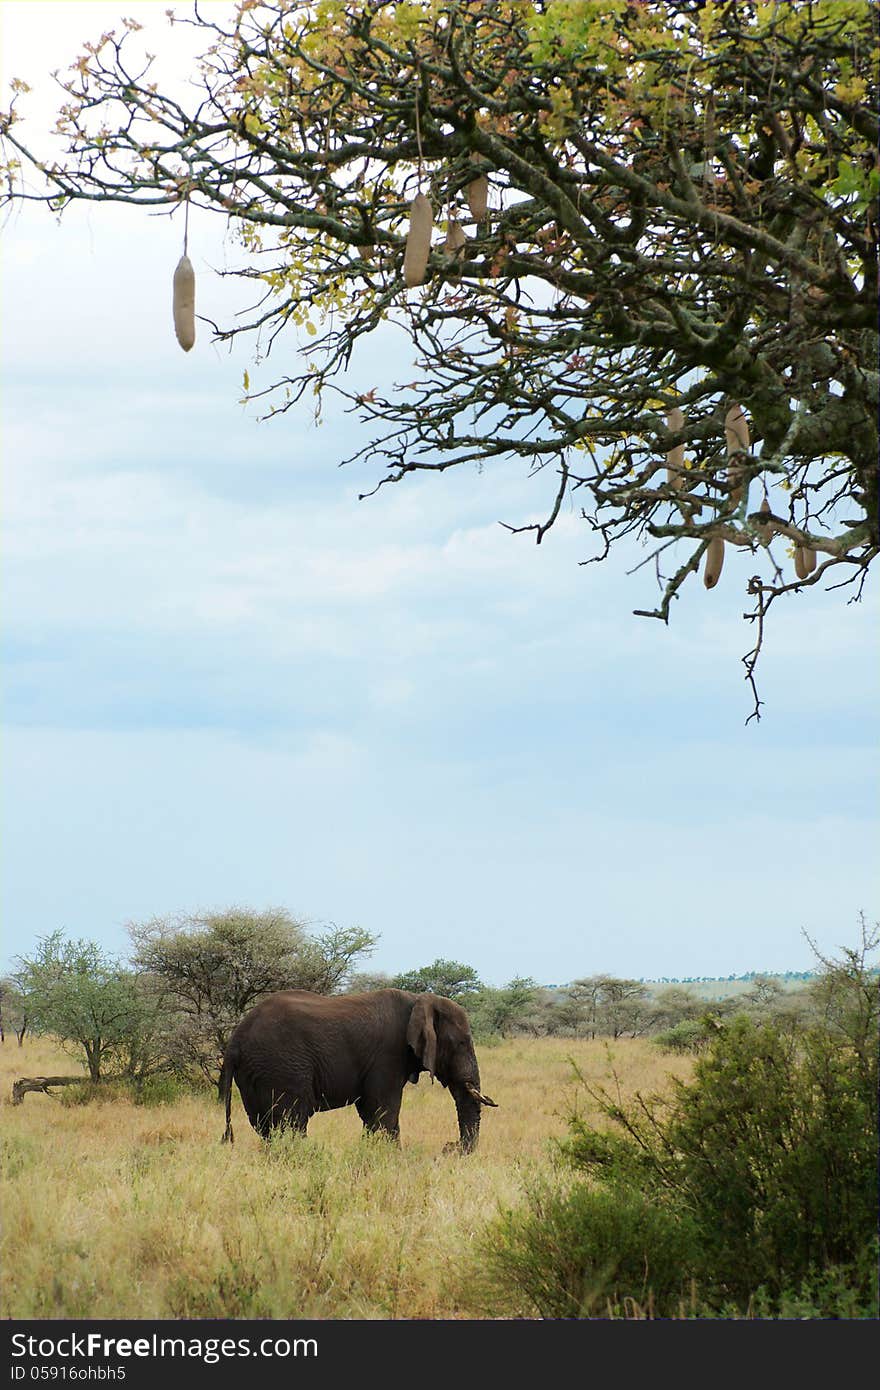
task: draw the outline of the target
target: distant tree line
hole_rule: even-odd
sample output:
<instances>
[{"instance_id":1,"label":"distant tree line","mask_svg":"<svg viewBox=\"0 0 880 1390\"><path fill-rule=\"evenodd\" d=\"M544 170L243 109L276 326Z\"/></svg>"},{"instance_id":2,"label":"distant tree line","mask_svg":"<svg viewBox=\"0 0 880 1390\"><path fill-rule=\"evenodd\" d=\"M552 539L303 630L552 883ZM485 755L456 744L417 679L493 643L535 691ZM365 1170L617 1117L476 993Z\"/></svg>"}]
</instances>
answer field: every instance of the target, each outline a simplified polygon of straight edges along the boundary
<instances>
[{"instance_id":1,"label":"distant tree line","mask_svg":"<svg viewBox=\"0 0 880 1390\"><path fill-rule=\"evenodd\" d=\"M159 1074L214 1084L227 1039L239 1018L262 997L279 990L302 988L320 993L355 992L392 987L416 992L429 991L457 1000L467 1009L477 1041L518 1036L584 1039L649 1037L668 1050L700 1052L723 1020L744 1013L757 1022L777 1021L806 1026L822 1006L822 975L806 978L801 988L784 988L778 977L750 973L748 989L730 997L706 1001L685 983L653 987L640 980L595 973L560 987L541 986L531 977L516 976L501 987L486 986L472 966L445 957L395 975L356 969L376 945L376 938L359 928L327 927L315 934L283 908L256 910L234 907L223 911L130 923L131 959L123 962L90 940L68 940L59 930L40 940L34 953L19 958L16 972L0 982L0 1040L11 1030L21 1043L27 1031L55 1036L84 1063L92 1083L119 1076L137 1088Z\"/></svg>"},{"instance_id":2,"label":"distant tree line","mask_svg":"<svg viewBox=\"0 0 880 1390\"><path fill-rule=\"evenodd\" d=\"M396 975L379 972L354 974L349 989L366 990L391 987L431 991L453 998L466 1007L477 1040L514 1036L554 1036L580 1039L649 1037L670 1051L700 1051L707 1045L721 1021L742 1013L759 1023L774 1020L794 1026L814 1019L821 991L822 972L804 971L771 976L754 972L732 978L751 987L711 1002L688 986L698 980L654 986L645 981L601 973L581 978L563 986L541 986L531 977L516 977L500 988L484 985L473 968L455 960L437 959L431 964ZM803 980L803 988L785 988L782 981Z\"/></svg>"},{"instance_id":3,"label":"distant tree line","mask_svg":"<svg viewBox=\"0 0 880 1390\"><path fill-rule=\"evenodd\" d=\"M813 970L796 971L788 970L783 972L768 972L750 971L740 974L732 973L726 976L714 976L660 977L656 983L675 984L714 983L720 981L727 983L748 982L753 980L762 975L770 975L775 979L805 981L815 977L817 972Z\"/></svg>"}]
</instances>

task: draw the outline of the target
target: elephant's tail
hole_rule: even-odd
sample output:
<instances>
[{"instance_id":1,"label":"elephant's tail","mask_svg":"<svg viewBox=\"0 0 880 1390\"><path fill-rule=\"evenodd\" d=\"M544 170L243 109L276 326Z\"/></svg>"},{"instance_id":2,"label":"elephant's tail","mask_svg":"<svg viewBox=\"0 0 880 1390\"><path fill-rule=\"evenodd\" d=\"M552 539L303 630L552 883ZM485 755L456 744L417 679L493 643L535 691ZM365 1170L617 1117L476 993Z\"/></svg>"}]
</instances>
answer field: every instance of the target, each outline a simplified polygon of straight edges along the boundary
<instances>
[{"instance_id":1,"label":"elephant's tail","mask_svg":"<svg viewBox=\"0 0 880 1390\"><path fill-rule=\"evenodd\" d=\"M224 1134L221 1142L233 1144L234 1140L231 1118L232 1087L234 1068L234 1059L231 1048L227 1048L223 1061L220 1076L218 1090L218 1099L225 1102L225 1109L226 1125Z\"/></svg>"}]
</instances>

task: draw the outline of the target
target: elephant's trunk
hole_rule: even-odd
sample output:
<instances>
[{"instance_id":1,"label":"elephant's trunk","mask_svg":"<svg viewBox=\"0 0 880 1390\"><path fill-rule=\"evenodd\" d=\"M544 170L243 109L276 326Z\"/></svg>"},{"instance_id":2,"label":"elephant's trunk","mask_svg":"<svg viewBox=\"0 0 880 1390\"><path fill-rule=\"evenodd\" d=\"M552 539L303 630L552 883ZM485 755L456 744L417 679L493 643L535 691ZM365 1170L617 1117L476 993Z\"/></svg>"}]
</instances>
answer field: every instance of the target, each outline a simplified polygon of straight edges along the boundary
<instances>
[{"instance_id":1,"label":"elephant's trunk","mask_svg":"<svg viewBox=\"0 0 880 1390\"><path fill-rule=\"evenodd\" d=\"M452 1084L451 1089L456 1107L460 1135L459 1146L462 1153L471 1153L476 1149L479 1138L481 1111L481 1104L473 1095L470 1087Z\"/></svg>"},{"instance_id":2,"label":"elephant's trunk","mask_svg":"<svg viewBox=\"0 0 880 1390\"><path fill-rule=\"evenodd\" d=\"M449 1088L453 1096L456 1107L460 1135L459 1148L462 1153L471 1153L476 1149L479 1138L481 1111L482 1105L493 1106L497 1105L492 1099L482 1094L479 1088L479 1078L477 1074L476 1081L451 1082Z\"/></svg>"}]
</instances>

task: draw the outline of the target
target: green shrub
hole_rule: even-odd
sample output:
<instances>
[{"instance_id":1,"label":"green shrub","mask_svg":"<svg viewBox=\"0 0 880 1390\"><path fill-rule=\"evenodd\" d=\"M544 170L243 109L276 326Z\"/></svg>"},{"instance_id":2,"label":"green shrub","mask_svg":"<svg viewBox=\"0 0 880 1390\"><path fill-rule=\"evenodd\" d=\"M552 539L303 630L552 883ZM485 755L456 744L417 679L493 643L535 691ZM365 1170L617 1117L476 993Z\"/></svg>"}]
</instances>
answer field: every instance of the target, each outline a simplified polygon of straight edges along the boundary
<instances>
[{"instance_id":1,"label":"green shrub","mask_svg":"<svg viewBox=\"0 0 880 1390\"><path fill-rule=\"evenodd\" d=\"M93 1103L104 1104L131 1099L131 1086L120 1078L101 1080L96 1083L86 1079L81 1083L64 1087L58 1097L64 1107L74 1107Z\"/></svg>"},{"instance_id":2,"label":"green shrub","mask_svg":"<svg viewBox=\"0 0 880 1390\"><path fill-rule=\"evenodd\" d=\"M797 1293L785 1290L781 1299L780 1316L784 1318L859 1319L880 1319L880 1290L878 1286L878 1264L880 1249L876 1238L863 1249L859 1259L848 1266L830 1266L819 1274L803 1281Z\"/></svg>"},{"instance_id":3,"label":"green shrub","mask_svg":"<svg viewBox=\"0 0 880 1390\"><path fill-rule=\"evenodd\" d=\"M634 1306L653 1314L727 1317L872 1318L877 1316L878 1087L877 982L865 959L879 938L863 929L862 947L826 967L815 993L823 1012L810 1028L783 1017L758 1022L744 1013L714 1025L688 1084L672 1078L665 1098L636 1095L629 1101L580 1079L603 1119L601 1129L572 1112L568 1138L557 1146L564 1166L574 1171L560 1187L532 1187L523 1208L492 1226L484 1259L497 1293L553 1317L629 1316Z\"/></svg>"},{"instance_id":4,"label":"green shrub","mask_svg":"<svg viewBox=\"0 0 880 1390\"><path fill-rule=\"evenodd\" d=\"M141 1080L125 1077L108 1078L97 1083L86 1080L79 1084L66 1087L59 1097L64 1106L75 1106L93 1103L104 1104L127 1101L135 1105L149 1107L174 1103L183 1096L196 1090L203 1091L205 1087L162 1072Z\"/></svg>"},{"instance_id":5,"label":"green shrub","mask_svg":"<svg viewBox=\"0 0 880 1390\"><path fill-rule=\"evenodd\" d=\"M185 1095L191 1093L194 1088L184 1080L176 1076L162 1073L151 1076L132 1086L131 1097L135 1105L150 1107L175 1103Z\"/></svg>"},{"instance_id":6,"label":"green shrub","mask_svg":"<svg viewBox=\"0 0 880 1390\"><path fill-rule=\"evenodd\" d=\"M784 1289L777 1300L767 1297L766 1291L759 1290L753 1302L752 1312L755 1317L763 1316L778 1303L778 1316L783 1319L842 1319L877 1319L880 1315L880 1294L878 1290L878 1243L876 1239L864 1248L859 1259L846 1266L831 1266L804 1279L796 1290Z\"/></svg>"},{"instance_id":7,"label":"green shrub","mask_svg":"<svg viewBox=\"0 0 880 1390\"><path fill-rule=\"evenodd\" d=\"M707 1053L697 1060L692 1083L674 1082L670 1101L638 1097L626 1111L604 1091L591 1093L615 1128L610 1136L572 1116L569 1139L562 1147L570 1164L611 1188L632 1184L671 1208L689 1212L699 1227L702 1256L701 1292L743 1307L760 1288L767 1306L779 1310L788 1291L821 1285L823 1272L834 1269L838 1280L863 1267L877 1228L877 1067L865 1068L863 1054L821 1029L798 1038L773 1023L759 1026L742 1015L716 1036ZM851 1274L860 1298L872 1296L860 1275Z\"/></svg>"},{"instance_id":8,"label":"green shrub","mask_svg":"<svg viewBox=\"0 0 880 1390\"><path fill-rule=\"evenodd\" d=\"M705 1020L683 1020L673 1026L654 1035L653 1042L663 1050L681 1054L702 1052L714 1037L714 1026Z\"/></svg>"},{"instance_id":9,"label":"green shrub","mask_svg":"<svg viewBox=\"0 0 880 1390\"><path fill-rule=\"evenodd\" d=\"M486 1233L480 1255L485 1279L512 1311L549 1318L578 1318L680 1315L689 1306L692 1275L698 1261L697 1234L693 1221L655 1204L649 1196L625 1187L612 1191L593 1188L581 1179L558 1190L545 1182L531 1186L524 1209L506 1212Z\"/></svg>"}]
</instances>

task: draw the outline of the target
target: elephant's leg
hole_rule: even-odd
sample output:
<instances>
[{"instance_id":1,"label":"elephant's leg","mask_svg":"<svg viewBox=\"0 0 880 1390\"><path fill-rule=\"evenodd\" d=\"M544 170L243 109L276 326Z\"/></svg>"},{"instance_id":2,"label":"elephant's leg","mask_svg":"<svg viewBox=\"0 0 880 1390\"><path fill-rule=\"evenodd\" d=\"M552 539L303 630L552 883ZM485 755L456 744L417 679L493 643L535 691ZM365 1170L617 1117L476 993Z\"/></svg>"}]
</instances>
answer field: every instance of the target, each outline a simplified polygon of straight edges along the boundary
<instances>
[{"instance_id":1,"label":"elephant's leg","mask_svg":"<svg viewBox=\"0 0 880 1390\"><path fill-rule=\"evenodd\" d=\"M274 1131L283 1128L291 1129L302 1135L306 1134L311 1111L296 1098L284 1093L273 1093L269 1096L264 1097L254 1120L254 1127L264 1139L268 1139Z\"/></svg>"},{"instance_id":2,"label":"elephant's leg","mask_svg":"<svg viewBox=\"0 0 880 1390\"><path fill-rule=\"evenodd\" d=\"M268 1139L272 1129L272 1116L271 1103L268 1104L250 1087L241 1089L242 1100L251 1125L261 1138Z\"/></svg>"},{"instance_id":3,"label":"elephant's leg","mask_svg":"<svg viewBox=\"0 0 880 1390\"><path fill-rule=\"evenodd\" d=\"M258 1112L252 1119L253 1127L263 1140L268 1140L272 1132L271 1115L263 1112Z\"/></svg>"},{"instance_id":4,"label":"elephant's leg","mask_svg":"<svg viewBox=\"0 0 880 1390\"><path fill-rule=\"evenodd\" d=\"M293 1109L275 1118L275 1127L291 1130L298 1135L306 1136L310 1115L300 1113L299 1110Z\"/></svg>"},{"instance_id":5,"label":"elephant's leg","mask_svg":"<svg viewBox=\"0 0 880 1390\"><path fill-rule=\"evenodd\" d=\"M400 1095L385 1096L381 1100L366 1093L355 1102L357 1111L367 1132L384 1134L398 1144L400 1143L399 1115L401 1099Z\"/></svg>"},{"instance_id":6,"label":"elephant's leg","mask_svg":"<svg viewBox=\"0 0 880 1390\"><path fill-rule=\"evenodd\" d=\"M308 1122L313 1112L300 1098L286 1094L276 1099L273 1109L273 1126L277 1129L286 1129L304 1137L307 1133Z\"/></svg>"}]
</instances>

